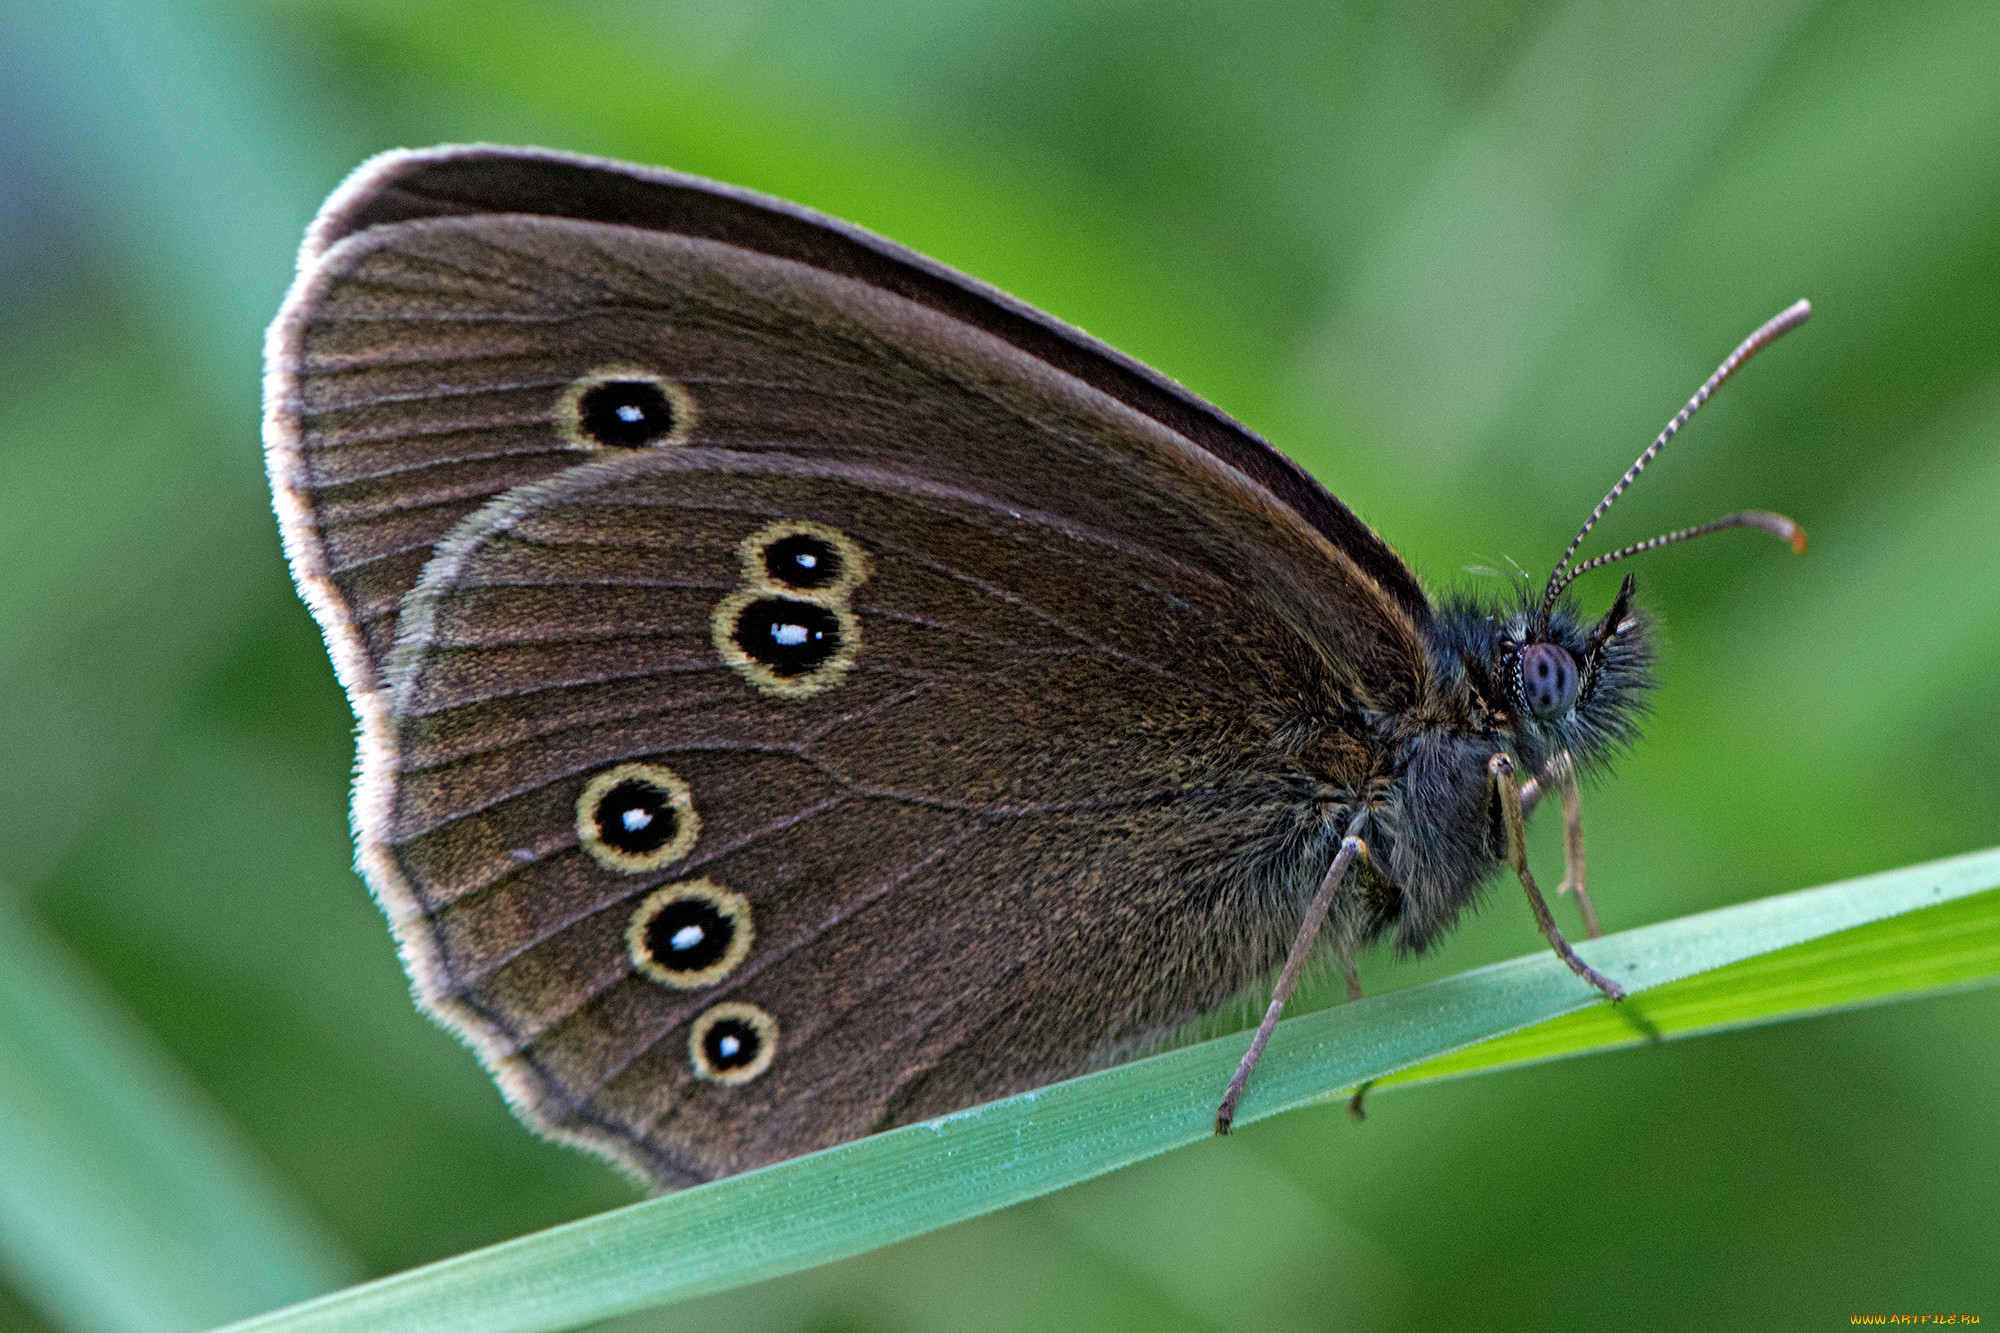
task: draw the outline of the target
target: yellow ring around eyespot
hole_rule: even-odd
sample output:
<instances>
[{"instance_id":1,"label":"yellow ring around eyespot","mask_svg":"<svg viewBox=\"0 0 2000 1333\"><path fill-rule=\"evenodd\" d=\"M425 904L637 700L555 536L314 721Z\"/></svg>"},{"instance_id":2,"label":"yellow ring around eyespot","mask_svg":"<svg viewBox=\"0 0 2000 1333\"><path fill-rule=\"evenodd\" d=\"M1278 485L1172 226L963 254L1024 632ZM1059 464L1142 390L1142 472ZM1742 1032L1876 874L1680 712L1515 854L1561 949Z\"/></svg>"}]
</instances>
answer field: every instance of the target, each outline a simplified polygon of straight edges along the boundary
<instances>
[{"instance_id":1,"label":"yellow ring around eyespot","mask_svg":"<svg viewBox=\"0 0 2000 1333\"><path fill-rule=\"evenodd\" d=\"M636 970L655 981L676 989L696 989L718 983L734 970L748 954L754 935L750 905L745 898L705 878L673 882L650 893L633 912L626 933L628 951ZM732 938L723 955L710 965L695 971L676 971L659 963L646 947L646 931L660 912L670 904L682 901L707 902L732 925Z\"/></svg>"},{"instance_id":2,"label":"yellow ring around eyespot","mask_svg":"<svg viewBox=\"0 0 2000 1333\"><path fill-rule=\"evenodd\" d=\"M872 574L872 565L866 552L847 535L830 526L806 520L778 520L752 533L739 544L738 553L744 587L774 593L794 594L807 592L842 597ZM822 588L799 589L780 583L770 575L763 559L764 550L777 541L795 535L813 537L831 546L841 561L842 572L836 580Z\"/></svg>"},{"instance_id":3,"label":"yellow ring around eyespot","mask_svg":"<svg viewBox=\"0 0 2000 1333\"><path fill-rule=\"evenodd\" d=\"M629 761L596 774L585 786L576 801L576 829L581 847L601 865L623 874L638 874L656 870L686 857L698 838L701 821L693 805L690 788L684 780L663 765ZM627 852L603 842L594 812L598 803L615 788L626 781L639 781L666 793L677 821L673 837L659 848L643 853Z\"/></svg>"},{"instance_id":4,"label":"yellow ring around eyespot","mask_svg":"<svg viewBox=\"0 0 2000 1333\"><path fill-rule=\"evenodd\" d=\"M725 662L740 673L759 692L781 698L803 698L835 686L854 663L860 647L859 622L844 595L782 589L752 588L731 593L719 602L711 618L711 640ZM756 601L776 598L812 604L833 612L842 642L829 658L810 671L796 676L782 676L744 651L735 639L736 622L743 610Z\"/></svg>"},{"instance_id":5,"label":"yellow ring around eyespot","mask_svg":"<svg viewBox=\"0 0 2000 1333\"><path fill-rule=\"evenodd\" d=\"M776 1019L757 1006L741 1002L724 1002L711 1007L698 1016L690 1029L689 1046L691 1062L696 1076L704 1080L731 1085L746 1084L764 1073L775 1059L779 1031ZM709 1032L718 1022L734 1018L745 1023L756 1032L760 1047L749 1064L737 1069L721 1070L710 1064L702 1042Z\"/></svg>"},{"instance_id":6,"label":"yellow ring around eyespot","mask_svg":"<svg viewBox=\"0 0 2000 1333\"><path fill-rule=\"evenodd\" d=\"M566 387L557 401L555 415L556 426L567 448L596 453L623 447L643 449L683 444L689 439L698 415L694 398L684 385L638 365L620 364L600 368L578 378ZM659 387L673 410L673 428L667 434L636 446L613 445L591 438L582 429L581 399L599 385L620 381L647 382Z\"/></svg>"}]
</instances>

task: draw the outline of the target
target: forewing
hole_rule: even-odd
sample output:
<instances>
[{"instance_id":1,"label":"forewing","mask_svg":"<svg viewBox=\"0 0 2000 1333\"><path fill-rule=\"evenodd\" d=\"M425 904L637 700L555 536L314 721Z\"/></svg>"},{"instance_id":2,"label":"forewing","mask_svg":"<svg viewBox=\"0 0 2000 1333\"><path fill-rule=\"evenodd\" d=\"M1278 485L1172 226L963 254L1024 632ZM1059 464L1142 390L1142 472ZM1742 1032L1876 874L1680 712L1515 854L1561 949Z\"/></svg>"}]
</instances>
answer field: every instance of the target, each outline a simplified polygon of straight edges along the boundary
<instances>
[{"instance_id":1,"label":"forewing","mask_svg":"<svg viewBox=\"0 0 2000 1333\"><path fill-rule=\"evenodd\" d=\"M914 257L874 257L895 275L947 287L918 301L870 280L702 236L532 214L455 214L341 230L407 196L390 187L413 184L385 168L334 199L309 240L300 277L269 338L267 388L268 462L296 574L322 621L350 689L378 687L403 597L451 529L491 497L584 462L589 452L559 420L577 385L593 374L638 366L687 387L692 419L686 442L857 459L959 480L997 498L1074 514L1169 544L1221 475L1268 510L1251 544L1261 557L1246 571L1363 688L1409 696L1425 659L1415 626L1426 606L1407 568L1340 504L1246 431L1090 340ZM1165 484L1138 488L1166 497L1151 509L1133 506L1134 472ZM827 246L885 241L823 226ZM820 234L798 217L773 212L771 219Z\"/></svg>"},{"instance_id":2,"label":"forewing","mask_svg":"<svg viewBox=\"0 0 2000 1333\"><path fill-rule=\"evenodd\" d=\"M358 168L319 212L302 250L302 270L316 267L327 248L368 228L416 219L511 214L584 221L714 241L843 277L933 311L1034 358L1148 418L1254 481L1321 533L1409 615L1422 623L1431 608L1413 573L1379 537L1309 475L1233 419L1147 366L1000 291L873 233L781 199L669 170L540 149L462 145L387 152Z\"/></svg>"}]
</instances>

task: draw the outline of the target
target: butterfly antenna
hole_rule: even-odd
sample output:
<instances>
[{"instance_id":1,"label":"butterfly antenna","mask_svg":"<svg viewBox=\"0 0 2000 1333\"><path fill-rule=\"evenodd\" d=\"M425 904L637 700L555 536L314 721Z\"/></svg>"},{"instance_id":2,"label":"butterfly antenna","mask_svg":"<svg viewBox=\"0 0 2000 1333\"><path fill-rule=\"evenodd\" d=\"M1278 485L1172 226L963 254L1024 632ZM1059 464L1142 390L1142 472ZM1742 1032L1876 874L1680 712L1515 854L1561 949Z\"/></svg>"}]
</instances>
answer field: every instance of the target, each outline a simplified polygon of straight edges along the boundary
<instances>
[{"instance_id":1,"label":"butterfly antenna","mask_svg":"<svg viewBox=\"0 0 2000 1333\"><path fill-rule=\"evenodd\" d=\"M1768 532L1789 542L1796 553L1803 554L1807 551L1807 539L1803 529L1794 521L1783 515L1765 511L1742 511L1696 526L1661 535L1590 560L1568 571L1559 582L1555 582L1546 596L1543 611L1546 616L1556 594L1582 574L1637 554L1730 528L1754 528Z\"/></svg>"},{"instance_id":2,"label":"butterfly antenna","mask_svg":"<svg viewBox=\"0 0 2000 1333\"><path fill-rule=\"evenodd\" d=\"M1743 341L1719 366L1593 510L1551 572L1540 610L1546 618L1563 588L1584 572L1650 550L1728 528L1755 527L1785 538L1801 554L1805 549L1805 535L1796 523L1784 516L1758 511L1747 511L1650 539L1568 570L1568 563L1597 522L1711 395L1756 353L1806 320L1812 310L1808 301L1801 299L1768 321Z\"/></svg>"}]
</instances>

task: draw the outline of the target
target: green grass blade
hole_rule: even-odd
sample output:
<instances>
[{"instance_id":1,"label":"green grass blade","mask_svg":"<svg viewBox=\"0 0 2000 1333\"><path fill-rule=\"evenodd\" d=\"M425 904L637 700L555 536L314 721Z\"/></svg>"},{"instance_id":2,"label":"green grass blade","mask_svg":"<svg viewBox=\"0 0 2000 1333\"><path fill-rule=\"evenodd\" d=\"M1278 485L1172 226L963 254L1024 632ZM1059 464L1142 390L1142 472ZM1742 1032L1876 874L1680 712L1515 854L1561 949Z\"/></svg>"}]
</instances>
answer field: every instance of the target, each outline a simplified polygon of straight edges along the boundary
<instances>
[{"instance_id":1,"label":"green grass blade","mask_svg":"<svg viewBox=\"0 0 2000 1333\"><path fill-rule=\"evenodd\" d=\"M2000 892L1986 892L1813 940L1659 987L1617 1008L1597 1006L1424 1063L1378 1081L1380 1089L1666 1040L1828 1013L2000 981Z\"/></svg>"},{"instance_id":2,"label":"green grass blade","mask_svg":"<svg viewBox=\"0 0 2000 1333\"><path fill-rule=\"evenodd\" d=\"M236 1333L513 1332L565 1328L822 1264L1020 1202L1210 1136L1214 1106L1248 1038L1238 1033L480 1250L236 1325ZM1577 1011L1599 1011L1591 990L1545 952L1290 1020L1279 1027L1237 1118L1244 1123L1321 1099L1333 1092ZM2000 848L1671 921L1591 942L1580 951L1633 992L1651 991L1845 931L2000 887ZM1710 995L1710 1011L1734 1023L1774 1020L1794 998L1809 1012L1869 989L1865 982L1841 989L1838 954L1828 954L1817 985L1768 988L1767 1010L1756 1015L1726 995ZM1983 958L1952 973L1959 983L1993 973L1993 915L1974 913L1961 946ZM1938 978L1921 969L1908 974L1929 990ZM1896 992L1888 981L1873 983L1872 999ZM1612 1034L1612 1045L1631 1039L1628 1024Z\"/></svg>"},{"instance_id":3,"label":"green grass blade","mask_svg":"<svg viewBox=\"0 0 2000 1333\"><path fill-rule=\"evenodd\" d=\"M194 1329L327 1290L348 1278L353 1268L289 1201L205 1103L107 997L22 915L13 900L0 893L0 1262L12 1283L62 1326L88 1333Z\"/></svg>"}]
</instances>

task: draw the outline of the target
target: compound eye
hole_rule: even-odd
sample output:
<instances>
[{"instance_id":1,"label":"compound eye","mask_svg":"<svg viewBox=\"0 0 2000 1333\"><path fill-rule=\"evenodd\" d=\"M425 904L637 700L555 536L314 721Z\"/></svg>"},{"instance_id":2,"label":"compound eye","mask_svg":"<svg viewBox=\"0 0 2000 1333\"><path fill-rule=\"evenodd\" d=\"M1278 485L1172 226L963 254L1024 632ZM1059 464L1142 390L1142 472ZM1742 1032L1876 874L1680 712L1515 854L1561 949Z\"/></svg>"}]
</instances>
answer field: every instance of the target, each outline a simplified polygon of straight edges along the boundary
<instances>
[{"instance_id":1,"label":"compound eye","mask_svg":"<svg viewBox=\"0 0 2000 1333\"><path fill-rule=\"evenodd\" d=\"M1576 702L1579 680L1577 664L1569 652L1560 646L1548 643L1535 643L1522 650L1519 664L1521 701L1527 710L1538 718L1553 719L1568 711Z\"/></svg>"}]
</instances>

